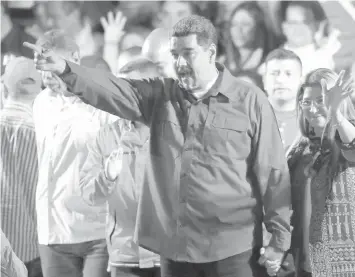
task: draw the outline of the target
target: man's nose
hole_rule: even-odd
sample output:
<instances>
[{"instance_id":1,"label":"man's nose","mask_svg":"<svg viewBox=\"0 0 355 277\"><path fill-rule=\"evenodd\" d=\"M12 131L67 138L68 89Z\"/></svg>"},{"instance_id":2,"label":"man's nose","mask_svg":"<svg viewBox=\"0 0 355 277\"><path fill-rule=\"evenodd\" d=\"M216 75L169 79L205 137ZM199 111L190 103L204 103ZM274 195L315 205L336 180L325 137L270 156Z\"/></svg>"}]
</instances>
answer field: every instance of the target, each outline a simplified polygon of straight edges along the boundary
<instances>
[{"instance_id":1,"label":"man's nose","mask_svg":"<svg viewBox=\"0 0 355 277\"><path fill-rule=\"evenodd\" d=\"M187 62L185 58L181 56L180 55L177 62L178 66L183 66L187 65Z\"/></svg>"},{"instance_id":2,"label":"man's nose","mask_svg":"<svg viewBox=\"0 0 355 277\"><path fill-rule=\"evenodd\" d=\"M281 74L283 73L279 74L276 76L276 83L280 84L281 83L285 80L285 74Z\"/></svg>"}]
</instances>

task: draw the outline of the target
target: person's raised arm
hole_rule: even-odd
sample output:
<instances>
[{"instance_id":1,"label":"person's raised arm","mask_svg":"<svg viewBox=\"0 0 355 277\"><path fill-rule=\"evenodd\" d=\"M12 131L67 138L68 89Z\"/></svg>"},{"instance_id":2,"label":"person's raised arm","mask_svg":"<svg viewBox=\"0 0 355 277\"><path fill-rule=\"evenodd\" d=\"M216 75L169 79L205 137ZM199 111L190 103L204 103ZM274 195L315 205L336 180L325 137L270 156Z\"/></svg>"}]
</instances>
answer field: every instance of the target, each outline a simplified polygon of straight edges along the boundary
<instances>
[{"instance_id":1,"label":"person's raised arm","mask_svg":"<svg viewBox=\"0 0 355 277\"><path fill-rule=\"evenodd\" d=\"M124 27L127 19L121 11L117 11L115 16L111 10L107 16L107 18L103 17L99 18L104 30L104 37L103 56L104 60L110 65L111 71L115 74L117 71L117 62L119 55L119 46L123 36L124 36Z\"/></svg>"},{"instance_id":2,"label":"person's raised arm","mask_svg":"<svg viewBox=\"0 0 355 277\"><path fill-rule=\"evenodd\" d=\"M36 68L43 71L49 71L59 76L67 85L68 91L80 97L84 102L97 108L126 119L134 121L139 121L149 125L152 115L154 106L156 99L163 97L164 91L164 80L158 78L146 80L134 80L118 78L111 74L100 70L82 67L76 64L67 61L49 49L45 49L37 45L28 43L24 43L24 45L34 50Z\"/></svg>"}]
</instances>

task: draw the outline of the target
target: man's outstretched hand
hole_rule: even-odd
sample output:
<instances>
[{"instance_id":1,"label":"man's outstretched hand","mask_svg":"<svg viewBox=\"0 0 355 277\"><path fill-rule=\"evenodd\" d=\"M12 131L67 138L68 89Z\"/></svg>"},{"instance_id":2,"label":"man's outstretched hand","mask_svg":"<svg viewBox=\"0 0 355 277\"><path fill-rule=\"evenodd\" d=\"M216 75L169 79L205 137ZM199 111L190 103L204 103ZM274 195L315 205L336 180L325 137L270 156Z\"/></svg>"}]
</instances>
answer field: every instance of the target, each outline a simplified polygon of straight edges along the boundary
<instances>
[{"instance_id":1,"label":"man's outstretched hand","mask_svg":"<svg viewBox=\"0 0 355 277\"><path fill-rule=\"evenodd\" d=\"M65 72L64 71L66 67L66 62L63 58L58 55L53 51L37 45L26 42L22 43L25 47L29 48L34 51L34 61L37 69L43 71L47 71L52 72L55 74L60 75Z\"/></svg>"}]
</instances>

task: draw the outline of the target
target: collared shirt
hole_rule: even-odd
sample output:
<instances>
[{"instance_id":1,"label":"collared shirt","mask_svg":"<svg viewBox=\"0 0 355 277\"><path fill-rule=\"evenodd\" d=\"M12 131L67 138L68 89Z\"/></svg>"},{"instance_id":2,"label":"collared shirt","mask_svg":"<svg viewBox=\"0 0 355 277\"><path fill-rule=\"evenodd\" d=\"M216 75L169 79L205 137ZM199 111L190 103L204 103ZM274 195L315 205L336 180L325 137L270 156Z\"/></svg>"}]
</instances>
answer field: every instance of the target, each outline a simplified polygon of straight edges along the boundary
<instances>
[{"instance_id":1,"label":"collared shirt","mask_svg":"<svg viewBox=\"0 0 355 277\"><path fill-rule=\"evenodd\" d=\"M26 267L22 261L18 258L16 254L13 250L10 243L1 229L0 228L1 234L1 276L6 277L27 277L28 273Z\"/></svg>"},{"instance_id":2,"label":"collared shirt","mask_svg":"<svg viewBox=\"0 0 355 277\"><path fill-rule=\"evenodd\" d=\"M137 211L141 188L143 183L144 170L148 153L149 128L145 126L134 127L136 125L125 120L120 120L112 124L104 126L99 132L94 141L88 143L88 147L90 151L88 158L81 172L81 179L80 183L83 197L89 204L94 205L101 204L108 201L109 207L109 212L106 233L111 266L140 267L142 268L153 267L159 264L160 260L159 256L144 249L138 247L138 244L133 240L133 236L136 226ZM122 169L116 181L109 181L105 175L105 161L112 152L121 148L123 152L122 159Z\"/></svg>"},{"instance_id":3,"label":"collared shirt","mask_svg":"<svg viewBox=\"0 0 355 277\"><path fill-rule=\"evenodd\" d=\"M9 100L0 112L0 123L1 145L0 163L1 193L1 225L15 252L22 261L27 262L39 257L37 237L36 215L35 208L35 194L38 177L38 168L36 143L31 106L15 101Z\"/></svg>"},{"instance_id":4,"label":"collared shirt","mask_svg":"<svg viewBox=\"0 0 355 277\"><path fill-rule=\"evenodd\" d=\"M178 261L197 262L208 262L220 260L262 245L261 223L263 219L267 229L272 235L270 245L286 251L290 245L290 179L283 146L273 110L264 93L255 86L236 79L222 66L218 65L220 76L207 97L195 102L178 86L178 82L172 79L162 79L136 80L122 79L68 62L69 71L61 76L68 86L69 90L91 105L132 121L140 121L150 126L150 154L148 159L141 200L139 205L138 236L140 245L157 253L164 257Z\"/></svg>"},{"instance_id":5,"label":"collared shirt","mask_svg":"<svg viewBox=\"0 0 355 277\"><path fill-rule=\"evenodd\" d=\"M105 238L105 219L107 212L107 207L103 205L99 207L91 207L84 202L81 196L79 185L79 178L80 170L87 157L88 151L85 143L105 124L118 119L116 117L95 109L85 104L76 97L65 97L45 89L35 99L33 110L39 161L39 177L36 198L36 204L38 223L38 235L40 244L66 244L83 242Z\"/></svg>"}]
</instances>

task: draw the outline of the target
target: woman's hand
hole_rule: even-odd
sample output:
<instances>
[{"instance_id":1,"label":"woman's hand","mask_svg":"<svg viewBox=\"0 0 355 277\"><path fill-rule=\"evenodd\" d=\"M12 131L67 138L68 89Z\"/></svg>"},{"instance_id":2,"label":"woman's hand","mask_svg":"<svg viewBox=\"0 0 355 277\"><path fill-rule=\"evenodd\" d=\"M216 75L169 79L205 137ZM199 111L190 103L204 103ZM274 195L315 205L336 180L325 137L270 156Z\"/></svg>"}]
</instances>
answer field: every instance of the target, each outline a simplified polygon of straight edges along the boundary
<instances>
[{"instance_id":1,"label":"woman's hand","mask_svg":"<svg viewBox=\"0 0 355 277\"><path fill-rule=\"evenodd\" d=\"M332 88L328 89L327 86L326 82L323 78L321 81L322 90L326 106L331 114L335 114L338 112L341 102L344 100L354 92L354 81L352 77L350 76L346 79L344 80L345 71L343 70L342 70L339 75L337 80Z\"/></svg>"}]
</instances>

